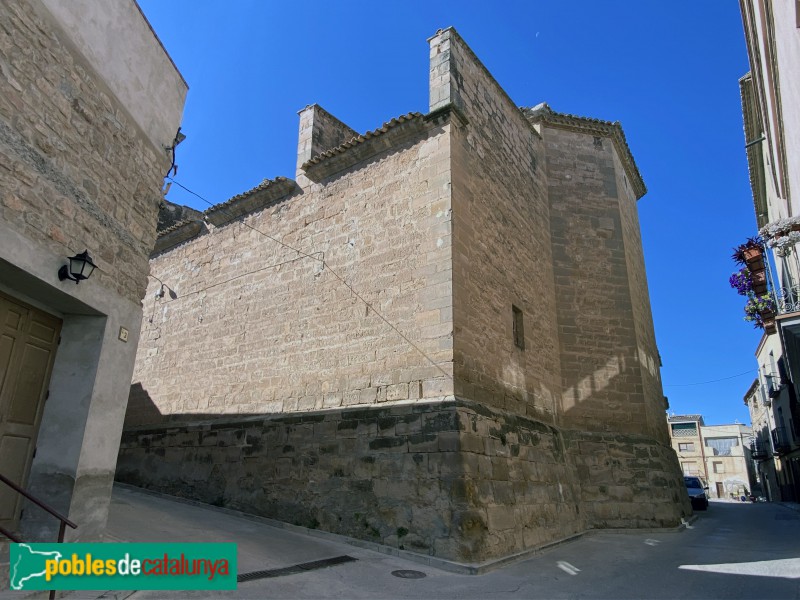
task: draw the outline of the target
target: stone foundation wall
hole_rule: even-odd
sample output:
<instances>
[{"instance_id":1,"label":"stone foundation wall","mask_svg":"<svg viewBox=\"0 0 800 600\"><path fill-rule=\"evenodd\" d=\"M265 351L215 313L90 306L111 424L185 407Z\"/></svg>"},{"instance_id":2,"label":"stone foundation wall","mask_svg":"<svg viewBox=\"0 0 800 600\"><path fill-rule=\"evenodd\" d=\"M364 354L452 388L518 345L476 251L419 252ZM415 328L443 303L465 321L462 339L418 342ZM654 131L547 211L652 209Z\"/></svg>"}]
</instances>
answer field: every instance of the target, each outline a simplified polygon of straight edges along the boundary
<instances>
[{"instance_id":1,"label":"stone foundation wall","mask_svg":"<svg viewBox=\"0 0 800 600\"><path fill-rule=\"evenodd\" d=\"M472 403L452 402L434 403L208 421L204 424L173 424L125 431L118 463L117 479L123 482L294 523L458 561L473 562L502 556L580 531L585 525L579 516L578 491L558 432L543 424L506 415L493 414Z\"/></svg>"},{"instance_id":2,"label":"stone foundation wall","mask_svg":"<svg viewBox=\"0 0 800 600\"><path fill-rule=\"evenodd\" d=\"M624 434L600 434L587 432L569 431L565 433L567 451L576 467L581 487L580 499L582 512L590 527L595 529L640 527L644 528L675 527L682 518L691 515L691 508L681 478L674 475L680 472L676 455L672 449L644 436Z\"/></svg>"},{"instance_id":3,"label":"stone foundation wall","mask_svg":"<svg viewBox=\"0 0 800 600\"><path fill-rule=\"evenodd\" d=\"M559 431L544 423L493 411L466 400L445 402L213 420L189 424L169 423L154 427L132 429L124 432L116 477L123 482L302 525L461 562L479 562L505 556L563 538L591 527L672 526L679 522L677 489L661 495L658 486L667 485L665 451L643 438L631 441L624 436L596 436Z\"/></svg>"}]
</instances>

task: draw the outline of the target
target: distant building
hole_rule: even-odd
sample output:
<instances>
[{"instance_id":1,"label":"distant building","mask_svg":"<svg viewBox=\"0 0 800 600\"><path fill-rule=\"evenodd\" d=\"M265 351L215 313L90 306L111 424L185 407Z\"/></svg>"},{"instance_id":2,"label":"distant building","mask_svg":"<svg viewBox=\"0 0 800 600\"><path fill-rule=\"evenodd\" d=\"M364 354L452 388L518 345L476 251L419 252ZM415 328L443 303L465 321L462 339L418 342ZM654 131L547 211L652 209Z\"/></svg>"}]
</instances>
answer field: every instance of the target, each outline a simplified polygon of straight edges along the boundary
<instances>
[{"instance_id":1,"label":"distant building","mask_svg":"<svg viewBox=\"0 0 800 600\"><path fill-rule=\"evenodd\" d=\"M720 425L706 426L701 415L673 415L668 418L672 447L676 451L684 475L700 477L709 486L709 498L737 498L752 491L756 482L751 456L750 445L753 433L751 428L741 424Z\"/></svg>"},{"instance_id":2,"label":"distant building","mask_svg":"<svg viewBox=\"0 0 800 600\"><path fill-rule=\"evenodd\" d=\"M753 430L753 440L751 444L751 455L754 465L758 494L770 501L779 501L783 499L783 493L788 491L781 488L785 479L781 457L781 448L773 437L772 433L775 429L773 421L774 417L772 409L773 401L767 388L761 384L760 379L755 379L744 398L744 402L748 408Z\"/></svg>"},{"instance_id":3,"label":"distant building","mask_svg":"<svg viewBox=\"0 0 800 600\"><path fill-rule=\"evenodd\" d=\"M699 476L707 481L707 470L705 464L705 458L700 430L703 424L702 415L681 415L668 418L672 447L676 452L683 474L689 476Z\"/></svg>"},{"instance_id":4,"label":"distant building","mask_svg":"<svg viewBox=\"0 0 800 600\"><path fill-rule=\"evenodd\" d=\"M0 3L0 472L72 520L79 528L67 531L67 541L98 541L105 527L119 443L142 319L142 300L149 272L148 257L154 246L163 179L171 163L170 148L180 123L187 87L134 1L78 2L55 0L7 0ZM0 482L0 526L26 541L55 541L59 522ZM88 279L77 283L59 278L60 268L86 249L97 268Z\"/></svg>"},{"instance_id":5,"label":"distant building","mask_svg":"<svg viewBox=\"0 0 800 600\"><path fill-rule=\"evenodd\" d=\"M123 481L452 560L475 562L508 556L590 528L676 526L691 509L665 426L663 397L636 204L646 190L619 124L555 112L546 105L518 108L454 29L445 29L430 38L429 112L405 114L361 135L315 104L301 110L295 179L277 177L162 232L151 263L152 281L116 475Z\"/></svg>"},{"instance_id":6,"label":"distant building","mask_svg":"<svg viewBox=\"0 0 800 600\"><path fill-rule=\"evenodd\" d=\"M757 384L746 396L756 432L756 454L760 470L767 476L769 497L774 500L800 500L800 354L800 264L797 243L800 238L800 87L797 82L800 71L800 3L787 1L740 0L746 43L751 70L740 81L746 150L757 226L768 246L763 258L752 263L758 271L765 265L771 284L768 294L770 306L761 314L767 324L765 334L756 350L759 373Z\"/></svg>"}]
</instances>

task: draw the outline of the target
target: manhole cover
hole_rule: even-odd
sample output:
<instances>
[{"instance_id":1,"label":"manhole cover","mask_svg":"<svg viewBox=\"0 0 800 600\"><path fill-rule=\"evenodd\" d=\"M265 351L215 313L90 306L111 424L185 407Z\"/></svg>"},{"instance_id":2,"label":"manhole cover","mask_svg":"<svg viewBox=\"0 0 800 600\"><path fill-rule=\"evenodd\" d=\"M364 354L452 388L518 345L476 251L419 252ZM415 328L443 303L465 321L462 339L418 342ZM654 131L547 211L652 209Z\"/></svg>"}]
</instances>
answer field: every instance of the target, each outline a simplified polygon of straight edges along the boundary
<instances>
[{"instance_id":1,"label":"manhole cover","mask_svg":"<svg viewBox=\"0 0 800 600\"><path fill-rule=\"evenodd\" d=\"M408 579L417 579L426 578L426 573L414 570L396 570L391 572L392 575L396 577Z\"/></svg>"}]
</instances>

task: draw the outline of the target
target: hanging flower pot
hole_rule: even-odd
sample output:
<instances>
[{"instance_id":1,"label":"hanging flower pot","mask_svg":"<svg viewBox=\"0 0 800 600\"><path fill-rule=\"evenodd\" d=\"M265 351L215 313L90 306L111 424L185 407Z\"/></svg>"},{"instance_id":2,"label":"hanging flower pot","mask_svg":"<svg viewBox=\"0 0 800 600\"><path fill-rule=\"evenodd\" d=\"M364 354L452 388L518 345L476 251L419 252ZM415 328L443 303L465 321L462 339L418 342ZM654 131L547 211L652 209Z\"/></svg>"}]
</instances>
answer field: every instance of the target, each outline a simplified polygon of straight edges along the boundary
<instances>
[{"instance_id":1,"label":"hanging flower pot","mask_svg":"<svg viewBox=\"0 0 800 600\"><path fill-rule=\"evenodd\" d=\"M752 290L757 296L761 296L767 293L768 289L767 284L766 269L762 269L750 273Z\"/></svg>"},{"instance_id":2,"label":"hanging flower pot","mask_svg":"<svg viewBox=\"0 0 800 600\"><path fill-rule=\"evenodd\" d=\"M759 313L763 322L772 321L776 320L775 319L775 313L773 310L769 309L765 309Z\"/></svg>"},{"instance_id":3,"label":"hanging flower pot","mask_svg":"<svg viewBox=\"0 0 800 600\"><path fill-rule=\"evenodd\" d=\"M767 324L771 323L770 330L774 327L775 313L775 304L773 299L770 295L766 294L758 296L751 292L748 296L748 300L744 308L745 315L744 319L753 323L755 328L767 329Z\"/></svg>"},{"instance_id":4,"label":"hanging flower pot","mask_svg":"<svg viewBox=\"0 0 800 600\"><path fill-rule=\"evenodd\" d=\"M763 326L765 333L769 335L773 334L777 332L777 326L774 317L763 321Z\"/></svg>"},{"instance_id":5,"label":"hanging flower pot","mask_svg":"<svg viewBox=\"0 0 800 600\"><path fill-rule=\"evenodd\" d=\"M763 261L763 250L759 247L747 247L743 252L744 260L748 265L757 261Z\"/></svg>"},{"instance_id":6,"label":"hanging flower pot","mask_svg":"<svg viewBox=\"0 0 800 600\"><path fill-rule=\"evenodd\" d=\"M759 237L750 238L744 243L735 248L732 256L733 260L740 264L745 265L752 271L764 268L763 257L763 240Z\"/></svg>"},{"instance_id":7,"label":"hanging flower pot","mask_svg":"<svg viewBox=\"0 0 800 600\"><path fill-rule=\"evenodd\" d=\"M791 233L800 233L800 217L794 217L777 219L761 228L759 232L760 236L767 242L768 247L773 247L778 245L778 240L784 243L791 241L792 245L798 241L798 236Z\"/></svg>"}]
</instances>

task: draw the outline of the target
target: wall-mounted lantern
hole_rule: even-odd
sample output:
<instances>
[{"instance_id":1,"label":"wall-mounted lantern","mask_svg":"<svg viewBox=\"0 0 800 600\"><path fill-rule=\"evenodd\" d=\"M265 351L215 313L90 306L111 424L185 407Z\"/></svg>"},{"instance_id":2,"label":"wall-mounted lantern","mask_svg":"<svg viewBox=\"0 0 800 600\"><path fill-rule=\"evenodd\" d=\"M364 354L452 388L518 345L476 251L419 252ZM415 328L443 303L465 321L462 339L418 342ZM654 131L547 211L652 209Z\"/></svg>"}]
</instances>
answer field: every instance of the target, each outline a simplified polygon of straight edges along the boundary
<instances>
[{"instance_id":1,"label":"wall-mounted lantern","mask_svg":"<svg viewBox=\"0 0 800 600\"><path fill-rule=\"evenodd\" d=\"M61 266L58 272L59 281L70 280L75 281L77 285L81 280L88 279L91 275L97 266L93 262L86 249L84 252L71 257L69 257L69 267L66 265Z\"/></svg>"}]
</instances>

